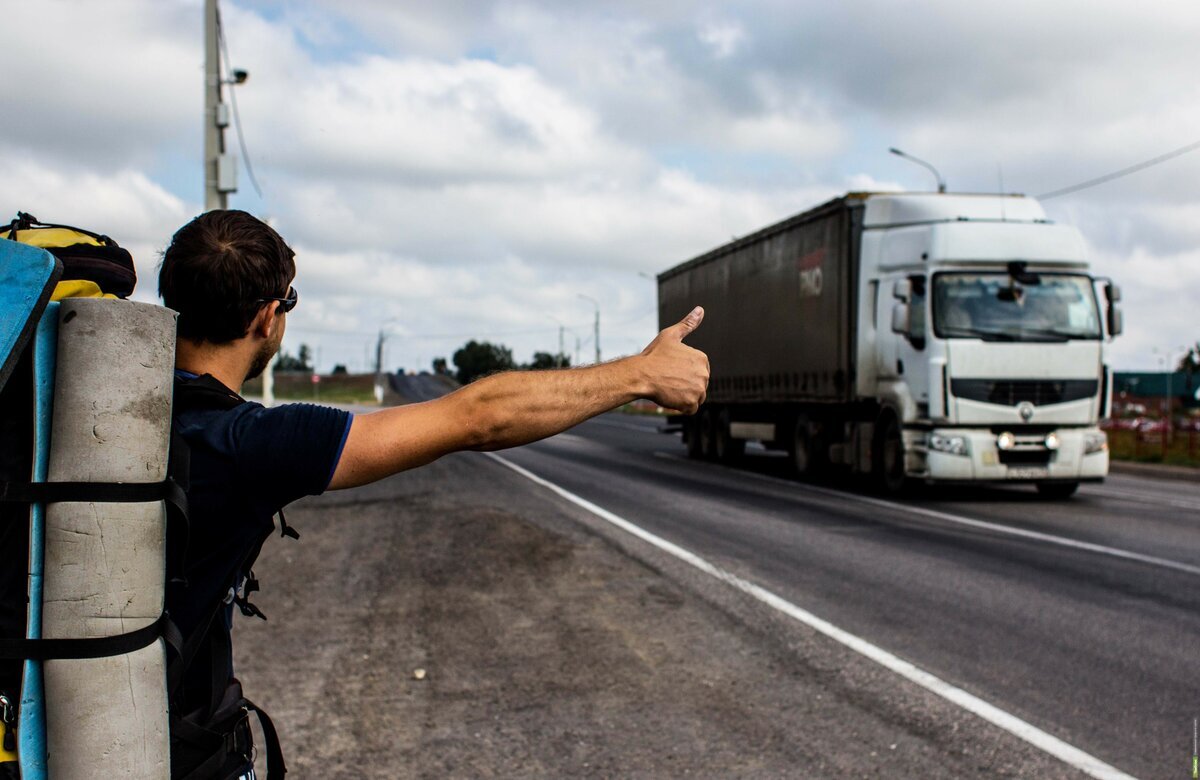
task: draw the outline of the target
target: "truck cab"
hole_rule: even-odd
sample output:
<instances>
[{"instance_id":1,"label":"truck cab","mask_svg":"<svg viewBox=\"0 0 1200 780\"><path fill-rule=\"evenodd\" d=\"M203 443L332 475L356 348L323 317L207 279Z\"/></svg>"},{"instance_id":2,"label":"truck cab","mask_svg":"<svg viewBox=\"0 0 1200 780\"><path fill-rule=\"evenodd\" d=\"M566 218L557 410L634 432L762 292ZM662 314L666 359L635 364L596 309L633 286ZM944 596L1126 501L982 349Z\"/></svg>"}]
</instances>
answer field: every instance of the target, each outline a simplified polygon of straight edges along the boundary
<instances>
[{"instance_id":1,"label":"truck cab","mask_svg":"<svg viewBox=\"0 0 1200 780\"><path fill-rule=\"evenodd\" d=\"M1106 344L1120 332L1119 291L1112 283L1089 275L1083 238L1073 227L1051 223L1035 199L1016 196L922 194L879 194L865 198L861 230L856 388L858 397L876 399L881 408L874 455L885 482L1025 481L1052 497L1070 496L1082 481L1102 480L1108 469L1107 441L1097 422L1109 413L1112 383Z\"/></svg>"}]
</instances>

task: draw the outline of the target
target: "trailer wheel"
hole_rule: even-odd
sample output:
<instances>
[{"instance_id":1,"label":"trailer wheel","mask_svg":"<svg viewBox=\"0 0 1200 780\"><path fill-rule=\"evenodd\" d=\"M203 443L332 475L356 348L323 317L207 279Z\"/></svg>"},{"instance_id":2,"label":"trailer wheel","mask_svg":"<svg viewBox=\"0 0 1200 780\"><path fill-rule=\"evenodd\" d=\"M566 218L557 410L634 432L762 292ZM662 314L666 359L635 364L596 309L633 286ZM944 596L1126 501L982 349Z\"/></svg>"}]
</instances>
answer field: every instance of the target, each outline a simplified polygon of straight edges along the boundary
<instances>
[{"instance_id":1,"label":"trailer wheel","mask_svg":"<svg viewBox=\"0 0 1200 780\"><path fill-rule=\"evenodd\" d=\"M705 408L700 412L699 435L701 455L706 459L716 459L716 437L717 419L713 409Z\"/></svg>"},{"instance_id":2,"label":"trailer wheel","mask_svg":"<svg viewBox=\"0 0 1200 780\"><path fill-rule=\"evenodd\" d=\"M1055 500L1064 500L1069 498L1079 489L1079 482L1073 481L1067 482L1039 482L1036 486L1039 494L1048 499Z\"/></svg>"},{"instance_id":3,"label":"trailer wheel","mask_svg":"<svg viewBox=\"0 0 1200 780\"><path fill-rule=\"evenodd\" d=\"M815 461L814 442L808 427L808 421L804 418L798 418L794 426L792 439L789 452L795 474L800 477L809 476L814 470Z\"/></svg>"},{"instance_id":4,"label":"trailer wheel","mask_svg":"<svg viewBox=\"0 0 1200 780\"><path fill-rule=\"evenodd\" d=\"M745 447L745 441L740 439L734 439L731 434L729 409L724 409L715 417L714 444L714 453L717 460L723 462L733 462L739 459L744 455Z\"/></svg>"},{"instance_id":5,"label":"trailer wheel","mask_svg":"<svg viewBox=\"0 0 1200 780\"><path fill-rule=\"evenodd\" d=\"M902 491L906 483L904 450L902 433L898 419L893 413L886 412L876 426L876 432L873 444L872 463L876 487L884 493L895 494Z\"/></svg>"},{"instance_id":6,"label":"trailer wheel","mask_svg":"<svg viewBox=\"0 0 1200 780\"><path fill-rule=\"evenodd\" d=\"M685 429L684 434L686 446L686 454L689 459L700 460L703 456L700 428L700 421L698 416L693 416L685 422Z\"/></svg>"}]
</instances>

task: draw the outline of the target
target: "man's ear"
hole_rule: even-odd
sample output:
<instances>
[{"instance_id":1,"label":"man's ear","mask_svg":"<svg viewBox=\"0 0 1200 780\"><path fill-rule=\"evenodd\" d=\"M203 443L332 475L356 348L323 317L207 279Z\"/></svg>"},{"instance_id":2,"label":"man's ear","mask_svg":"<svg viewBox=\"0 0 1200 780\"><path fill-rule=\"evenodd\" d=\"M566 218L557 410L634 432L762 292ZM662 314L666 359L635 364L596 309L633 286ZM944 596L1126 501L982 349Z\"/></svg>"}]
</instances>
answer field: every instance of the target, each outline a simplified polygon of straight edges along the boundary
<instances>
[{"instance_id":1,"label":"man's ear","mask_svg":"<svg viewBox=\"0 0 1200 780\"><path fill-rule=\"evenodd\" d=\"M277 310L280 304L276 301L272 301L262 308L251 324L249 331L249 335L264 339L269 339L276 324L277 314Z\"/></svg>"}]
</instances>

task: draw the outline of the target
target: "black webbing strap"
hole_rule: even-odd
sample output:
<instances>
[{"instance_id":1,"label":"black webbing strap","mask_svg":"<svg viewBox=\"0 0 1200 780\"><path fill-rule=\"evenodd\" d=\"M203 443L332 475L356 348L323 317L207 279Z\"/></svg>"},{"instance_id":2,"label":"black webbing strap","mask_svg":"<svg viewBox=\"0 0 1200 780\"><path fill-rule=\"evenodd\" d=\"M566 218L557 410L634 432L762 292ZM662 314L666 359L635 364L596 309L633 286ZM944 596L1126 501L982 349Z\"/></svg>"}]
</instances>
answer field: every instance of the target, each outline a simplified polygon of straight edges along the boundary
<instances>
[{"instance_id":1,"label":"black webbing strap","mask_svg":"<svg viewBox=\"0 0 1200 780\"><path fill-rule=\"evenodd\" d=\"M90 638L16 639L0 639L0 659L27 659L34 660L99 658L127 654L148 646L163 634L168 619L165 611L158 619L143 628L130 632L113 636Z\"/></svg>"},{"instance_id":2,"label":"black webbing strap","mask_svg":"<svg viewBox=\"0 0 1200 780\"><path fill-rule=\"evenodd\" d=\"M79 502L96 503L137 503L163 500L175 505L186 513L187 501L185 492L173 479L169 478L160 482L146 483L108 483L65 481L59 482L0 482L0 502L29 504L35 503Z\"/></svg>"}]
</instances>

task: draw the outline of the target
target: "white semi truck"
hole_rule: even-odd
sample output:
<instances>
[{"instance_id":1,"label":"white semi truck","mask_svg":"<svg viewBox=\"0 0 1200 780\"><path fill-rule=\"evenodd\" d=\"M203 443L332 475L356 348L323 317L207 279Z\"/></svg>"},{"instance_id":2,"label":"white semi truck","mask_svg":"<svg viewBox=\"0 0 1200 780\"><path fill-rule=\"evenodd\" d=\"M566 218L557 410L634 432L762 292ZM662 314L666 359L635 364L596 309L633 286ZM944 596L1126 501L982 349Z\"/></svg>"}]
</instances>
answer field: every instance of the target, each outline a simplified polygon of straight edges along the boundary
<instances>
[{"instance_id":1,"label":"white semi truck","mask_svg":"<svg viewBox=\"0 0 1200 780\"><path fill-rule=\"evenodd\" d=\"M880 488L896 492L907 482L1027 482L1049 497L1067 498L1085 481L1101 481L1108 472L1107 438L1097 423L1109 414L1112 382L1106 346L1122 329L1118 287L1089 273L1084 242L1075 228L1050 222L1036 200L1020 196L913 193L852 193L718 248L658 275L661 324L677 322L695 303L706 307L706 322L688 341L709 355L713 372L707 401L698 413L682 421L689 456L726 460L740 456L748 439L789 453L797 472L807 474L838 467L871 476Z\"/></svg>"}]
</instances>

